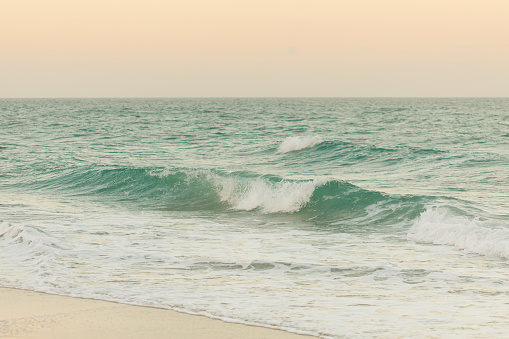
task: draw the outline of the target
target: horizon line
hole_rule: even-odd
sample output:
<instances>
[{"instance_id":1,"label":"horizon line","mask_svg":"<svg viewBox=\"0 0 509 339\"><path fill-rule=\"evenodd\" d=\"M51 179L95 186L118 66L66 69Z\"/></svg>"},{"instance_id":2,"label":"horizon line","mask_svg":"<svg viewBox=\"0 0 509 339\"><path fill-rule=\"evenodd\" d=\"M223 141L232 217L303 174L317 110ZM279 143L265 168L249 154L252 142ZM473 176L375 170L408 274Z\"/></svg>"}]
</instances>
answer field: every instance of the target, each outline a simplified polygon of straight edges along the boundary
<instances>
[{"instance_id":1,"label":"horizon line","mask_svg":"<svg viewBox=\"0 0 509 339\"><path fill-rule=\"evenodd\" d=\"M0 97L0 100L19 99L447 99L473 99L477 98L490 99L490 98L499 99L509 98L509 96L72 96L52 97L48 96L34 97L29 96L25 97Z\"/></svg>"}]
</instances>

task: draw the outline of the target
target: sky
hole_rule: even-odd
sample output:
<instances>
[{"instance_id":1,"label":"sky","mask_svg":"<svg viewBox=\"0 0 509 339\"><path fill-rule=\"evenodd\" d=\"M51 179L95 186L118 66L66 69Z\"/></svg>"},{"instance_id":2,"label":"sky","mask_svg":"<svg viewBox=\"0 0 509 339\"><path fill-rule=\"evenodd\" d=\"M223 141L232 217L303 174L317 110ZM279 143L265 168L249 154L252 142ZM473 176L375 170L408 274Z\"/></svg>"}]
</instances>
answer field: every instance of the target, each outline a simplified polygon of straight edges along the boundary
<instances>
[{"instance_id":1,"label":"sky","mask_svg":"<svg viewBox=\"0 0 509 339\"><path fill-rule=\"evenodd\" d=\"M509 97L509 0L247 0L0 0L0 98L21 97L473 97Z\"/></svg>"}]
</instances>

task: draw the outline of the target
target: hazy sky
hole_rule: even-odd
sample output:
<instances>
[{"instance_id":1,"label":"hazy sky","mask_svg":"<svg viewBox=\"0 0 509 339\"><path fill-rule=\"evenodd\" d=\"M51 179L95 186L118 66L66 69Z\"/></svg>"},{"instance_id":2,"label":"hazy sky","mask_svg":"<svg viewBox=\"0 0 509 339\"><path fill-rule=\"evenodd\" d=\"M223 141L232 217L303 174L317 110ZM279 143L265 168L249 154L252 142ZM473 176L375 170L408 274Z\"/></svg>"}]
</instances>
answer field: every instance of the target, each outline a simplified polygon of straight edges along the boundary
<instances>
[{"instance_id":1,"label":"hazy sky","mask_svg":"<svg viewBox=\"0 0 509 339\"><path fill-rule=\"evenodd\" d=\"M203 96L207 97L256 96L509 96L509 0L277 0L82 0L0 0L0 97L174 97Z\"/></svg>"}]
</instances>

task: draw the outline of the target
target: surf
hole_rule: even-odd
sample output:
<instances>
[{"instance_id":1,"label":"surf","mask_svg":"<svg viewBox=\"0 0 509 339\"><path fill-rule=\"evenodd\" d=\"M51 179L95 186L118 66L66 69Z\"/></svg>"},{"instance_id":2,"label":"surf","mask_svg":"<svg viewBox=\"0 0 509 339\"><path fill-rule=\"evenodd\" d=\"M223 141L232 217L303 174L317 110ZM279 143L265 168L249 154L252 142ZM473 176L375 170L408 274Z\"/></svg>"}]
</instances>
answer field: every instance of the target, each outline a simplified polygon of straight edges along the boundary
<instances>
[{"instance_id":1,"label":"surf","mask_svg":"<svg viewBox=\"0 0 509 339\"><path fill-rule=\"evenodd\" d=\"M432 207L425 210L414 222L408 233L407 238L413 242L452 246L467 253L479 254L479 255L509 259L509 228L505 227L501 224L471 216L454 213L450 208L442 207Z\"/></svg>"}]
</instances>

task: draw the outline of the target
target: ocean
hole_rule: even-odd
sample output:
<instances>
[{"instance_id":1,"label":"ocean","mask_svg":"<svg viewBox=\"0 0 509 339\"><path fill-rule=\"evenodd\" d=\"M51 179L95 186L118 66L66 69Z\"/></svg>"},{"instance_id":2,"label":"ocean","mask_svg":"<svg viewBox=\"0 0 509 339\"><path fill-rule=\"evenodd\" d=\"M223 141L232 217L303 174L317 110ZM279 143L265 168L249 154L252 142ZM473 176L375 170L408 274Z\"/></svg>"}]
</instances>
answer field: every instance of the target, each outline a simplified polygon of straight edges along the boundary
<instances>
[{"instance_id":1,"label":"ocean","mask_svg":"<svg viewBox=\"0 0 509 339\"><path fill-rule=\"evenodd\" d=\"M509 98L176 98L172 99L0 99L0 286L165 308L237 322L265 326L333 338L454 337L508 337L509 326Z\"/></svg>"}]
</instances>

